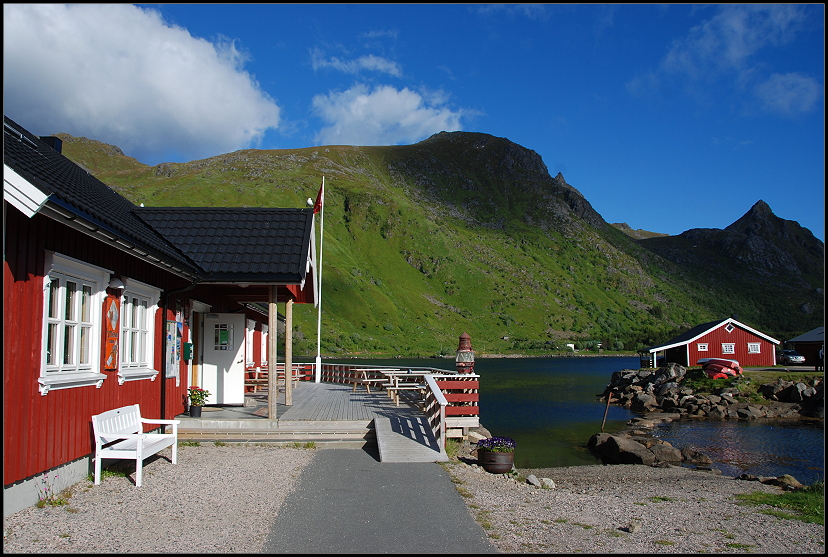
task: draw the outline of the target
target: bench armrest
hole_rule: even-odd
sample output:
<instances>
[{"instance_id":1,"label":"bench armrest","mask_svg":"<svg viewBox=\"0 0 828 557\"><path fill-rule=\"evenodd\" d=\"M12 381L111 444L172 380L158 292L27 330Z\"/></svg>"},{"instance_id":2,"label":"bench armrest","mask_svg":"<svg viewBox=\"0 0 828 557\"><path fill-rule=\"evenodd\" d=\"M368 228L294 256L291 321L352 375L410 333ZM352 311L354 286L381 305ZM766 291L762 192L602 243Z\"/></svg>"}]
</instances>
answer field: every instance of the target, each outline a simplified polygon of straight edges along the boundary
<instances>
[{"instance_id":1,"label":"bench armrest","mask_svg":"<svg viewBox=\"0 0 828 557\"><path fill-rule=\"evenodd\" d=\"M179 424L182 422L179 420L169 420L153 419L149 419L141 418L141 423L156 424L168 424L172 425Z\"/></svg>"}]
</instances>

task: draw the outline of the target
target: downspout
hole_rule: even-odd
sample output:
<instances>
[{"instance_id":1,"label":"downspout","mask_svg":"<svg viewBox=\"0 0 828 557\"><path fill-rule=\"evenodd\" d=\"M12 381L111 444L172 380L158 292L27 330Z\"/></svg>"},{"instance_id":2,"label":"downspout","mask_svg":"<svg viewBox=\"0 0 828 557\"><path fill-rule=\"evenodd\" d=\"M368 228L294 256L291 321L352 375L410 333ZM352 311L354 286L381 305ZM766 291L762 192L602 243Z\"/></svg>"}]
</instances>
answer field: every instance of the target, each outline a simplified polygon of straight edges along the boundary
<instances>
[{"instance_id":1,"label":"downspout","mask_svg":"<svg viewBox=\"0 0 828 557\"><path fill-rule=\"evenodd\" d=\"M166 384L167 380L166 373L166 361L167 339L167 314L169 298L172 295L187 291L192 289L201 281L197 277L190 285L180 288L167 291L162 295L163 302L162 307L162 347L161 356L162 360L161 371L162 381L161 379L160 402L160 419L167 419L165 414L166 408Z\"/></svg>"}]
</instances>

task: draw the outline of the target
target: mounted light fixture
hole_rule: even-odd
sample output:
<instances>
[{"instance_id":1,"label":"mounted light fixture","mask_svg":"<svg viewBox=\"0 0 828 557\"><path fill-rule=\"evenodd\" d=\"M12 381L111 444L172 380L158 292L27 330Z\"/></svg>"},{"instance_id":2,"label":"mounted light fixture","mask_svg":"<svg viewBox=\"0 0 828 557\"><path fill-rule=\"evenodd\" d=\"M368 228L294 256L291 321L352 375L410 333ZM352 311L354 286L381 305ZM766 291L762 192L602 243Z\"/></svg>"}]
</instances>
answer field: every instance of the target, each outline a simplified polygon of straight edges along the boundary
<instances>
[{"instance_id":1,"label":"mounted light fixture","mask_svg":"<svg viewBox=\"0 0 828 557\"><path fill-rule=\"evenodd\" d=\"M117 289L121 290L125 289L125 286L123 282L118 278L113 276L108 286L108 288L113 289Z\"/></svg>"}]
</instances>

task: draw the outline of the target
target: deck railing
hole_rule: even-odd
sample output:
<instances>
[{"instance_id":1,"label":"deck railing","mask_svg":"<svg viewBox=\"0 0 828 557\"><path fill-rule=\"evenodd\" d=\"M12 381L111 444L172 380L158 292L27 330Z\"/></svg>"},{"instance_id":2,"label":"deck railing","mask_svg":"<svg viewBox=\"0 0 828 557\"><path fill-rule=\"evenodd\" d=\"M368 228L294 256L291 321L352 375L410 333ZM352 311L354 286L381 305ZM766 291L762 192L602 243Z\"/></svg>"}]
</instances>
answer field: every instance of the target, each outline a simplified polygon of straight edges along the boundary
<instances>
[{"instance_id":1,"label":"deck railing","mask_svg":"<svg viewBox=\"0 0 828 557\"><path fill-rule=\"evenodd\" d=\"M439 446L445 448L446 437L457 436L456 432L469 427L479 426L479 374L461 374L456 371L425 367L395 366L378 366L351 364L323 363L321 369L321 381L332 383L354 384L365 372L370 380L383 378L381 371L390 370L422 374L427 385L423 409L430 427Z\"/></svg>"}]
</instances>

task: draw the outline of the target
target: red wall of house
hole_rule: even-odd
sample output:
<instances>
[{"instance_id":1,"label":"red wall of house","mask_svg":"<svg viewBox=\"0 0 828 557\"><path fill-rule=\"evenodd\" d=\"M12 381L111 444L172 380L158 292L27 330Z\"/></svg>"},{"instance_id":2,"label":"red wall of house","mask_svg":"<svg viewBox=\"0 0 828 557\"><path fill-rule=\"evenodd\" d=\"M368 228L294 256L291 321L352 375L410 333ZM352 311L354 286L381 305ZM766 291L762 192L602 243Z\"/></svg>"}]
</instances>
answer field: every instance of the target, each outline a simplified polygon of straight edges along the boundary
<instances>
[{"instance_id":1,"label":"red wall of house","mask_svg":"<svg viewBox=\"0 0 828 557\"><path fill-rule=\"evenodd\" d=\"M689 365L695 365L700 358L717 358L734 359L738 361L741 367L774 366L775 362L775 353L776 345L765 339L737 326L730 332L726 331L725 324L689 344ZM735 343L735 354L726 354L722 353L722 343ZM747 343L760 343L760 354L748 354ZM708 352L698 351L698 343L708 343Z\"/></svg>"},{"instance_id":2,"label":"red wall of house","mask_svg":"<svg viewBox=\"0 0 828 557\"><path fill-rule=\"evenodd\" d=\"M37 387L41 360L43 317L43 269L45 250L51 250L113 271L165 290L186 286L188 282L38 214L30 220L8 205L6 217L6 238L4 268L4 329L3 372L4 486L90 454L94 449L91 430L91 416L117 407L139 403L144 417L157 418L161 415L161 382L166 381L166 418L183 413L187 379L185 363L181 362L180 383L177 388L174 379L137 380L118 385L117 371L104 372L107 376L101 387L87 386L49 391L44 397ZM161 335L164 329L160 310L156 316L156 332L155 369L162 369ZM174 317L175 299L172 295L170 318Z\"/></svg>"}]
</instances>

